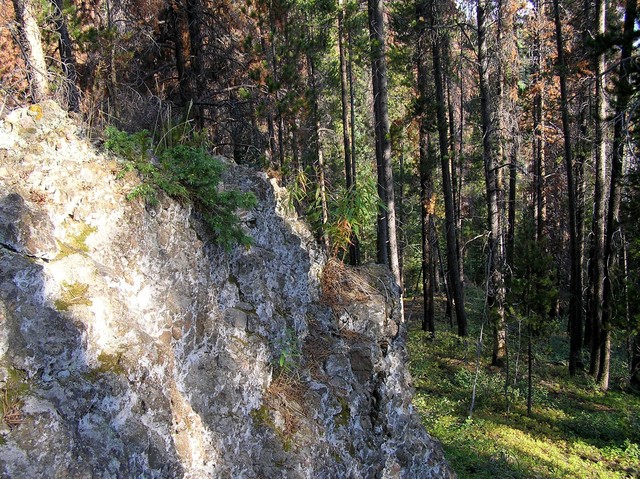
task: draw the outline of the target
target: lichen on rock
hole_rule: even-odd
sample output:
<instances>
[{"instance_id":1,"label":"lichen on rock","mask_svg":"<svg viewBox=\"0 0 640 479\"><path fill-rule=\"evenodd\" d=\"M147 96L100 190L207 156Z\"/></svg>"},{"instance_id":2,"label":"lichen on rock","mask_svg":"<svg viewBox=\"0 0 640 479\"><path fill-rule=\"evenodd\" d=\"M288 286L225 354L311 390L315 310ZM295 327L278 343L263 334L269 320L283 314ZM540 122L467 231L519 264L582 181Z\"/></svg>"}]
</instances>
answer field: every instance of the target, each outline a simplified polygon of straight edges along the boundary
<instances>
[{"instance_id":1,"label":"lichen on rock","mask_svg":"<svg viewBox=\"0 0 640 479\"><path fill-rule=\"evenodd\" d=\"M4 120L17 127L4 130L0 187L5 196L0 203L0 381L17 371L29 386L11 406L21 421L0 427L0 476L16 478L50 477L249 478L408 478L453 477L438 443L427 434L412 409L400 297L387 270L372 265L355 270L341 269L327 260L303 221L286 208L286 192L264 174L229 164L223 186L253 192L259 203L241 214L244 229L253 239L253 246L226 250L214 243L194 208L161 195L152 212L140 201L125 201L127 186L115 177L113 163L73 134L77 128L54 103L46 103L36 124L26 111L15 111ZM339 289L332 298L321 272L332 270ZM362 293L340 304L341 287ZM18 229L10 229L17 217L21 222ZM28 145L41 144L37 153Z\"/></svg>"}]
</instances>

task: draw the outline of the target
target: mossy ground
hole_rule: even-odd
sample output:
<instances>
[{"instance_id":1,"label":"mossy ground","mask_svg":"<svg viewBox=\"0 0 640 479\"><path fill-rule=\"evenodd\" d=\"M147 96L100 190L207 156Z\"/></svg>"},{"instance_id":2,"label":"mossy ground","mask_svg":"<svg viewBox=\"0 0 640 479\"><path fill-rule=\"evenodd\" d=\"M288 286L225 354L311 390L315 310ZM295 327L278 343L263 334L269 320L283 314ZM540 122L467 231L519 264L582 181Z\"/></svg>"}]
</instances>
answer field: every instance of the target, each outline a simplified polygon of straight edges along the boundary
<instances>
[{"instance_id":1,"label":"mossy ground","mask_svg":"<svg viewBox=\"0 0 640 479\"><path fill-rule=\"evenodd\" d=\"M490 366L491 342L486 330L476 390L476 403L470 420L469 416L475 373L476 346L480 327L479 305L470 303L470 335L467 341L461 341L445 322L438 322L436 339L430 340L420 329L421 312L414 311L410 323L410 365L416 391L414 402L428 431L441 440L448 460L460 478L640 478L640 396L622 390L617 379L623 377L624 367L621 354L614 371L611 391L604 393L600 392L591 378L585 374L570 378L566 365L559 359L568 348L561 328L553 335L536 341L533 383L533 405L531 417L527 416L526 379L526 361L524 343L521 349L516 372L517 330L512 333L509 387L505 389L505 372ZM481 301L481 292L468 295L473 303L475 294ZM406 304L408 312L418 302Z\"/></svg>"}]
</instances>

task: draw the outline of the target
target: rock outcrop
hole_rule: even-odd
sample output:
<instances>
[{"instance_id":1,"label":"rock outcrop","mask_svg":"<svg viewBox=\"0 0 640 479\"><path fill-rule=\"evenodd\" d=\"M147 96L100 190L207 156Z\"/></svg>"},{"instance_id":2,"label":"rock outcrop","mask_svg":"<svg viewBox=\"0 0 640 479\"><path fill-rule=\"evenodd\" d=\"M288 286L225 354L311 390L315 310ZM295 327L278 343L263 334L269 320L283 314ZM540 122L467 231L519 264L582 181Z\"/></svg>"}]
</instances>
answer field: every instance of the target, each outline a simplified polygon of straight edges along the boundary
<instances>
[{"instance_id":1,"label":"rock outcrop","mask_svg":"<svg viewBox=\"0 0 640 479\"><path fill-rule=\"evenodd\" d=\"M0 437L0 476L15 478L55 477L60 478L414 478L453 477L437 442L427 434L411 407L412 392L406 367L405 334L398 294L386 269L372 266L353 271L326 260L302 221L287 211L284 190L264 175L230 164L223 185L255 193L258 206L241 214L244 229L253 237L254 246L226 251L213 243L192 207L163 196L154 207L124 199L137 178L116 179L118 161L97 152L55 103L50 102L13 112L0 123L0 386L2 394Z\"/></svg>"}]
</instances>

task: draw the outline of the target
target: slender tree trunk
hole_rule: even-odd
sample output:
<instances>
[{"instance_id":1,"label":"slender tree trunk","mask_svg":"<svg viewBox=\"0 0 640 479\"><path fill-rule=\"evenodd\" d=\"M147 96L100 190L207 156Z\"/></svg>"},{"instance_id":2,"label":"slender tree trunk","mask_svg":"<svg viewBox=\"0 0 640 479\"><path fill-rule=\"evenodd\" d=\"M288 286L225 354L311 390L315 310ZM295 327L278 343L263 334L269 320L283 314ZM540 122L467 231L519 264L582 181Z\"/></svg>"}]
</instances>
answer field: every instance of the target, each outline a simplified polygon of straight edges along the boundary
<instances>
[{"instance_id":1,"label":"slender tree trunk","mask_svg":"<svg viewBox=\"0 0 640 479\"><path fill-rule=\"evenodd\" d=\"M557 65L561 95L561 110L564 141L564 149L567 174L567 185L569 200L569 251L571 267L570 278L570 290L569 321L571 334L570 339L570 349L569 366L570 374L575 374L580 360L580 354L582 342L581 337L577 332L582 330L582 295L581 274L578 254L576 226L576 192L573 162L573 155L571 141L567 86L566 83L567 69L564 57L564 45L560 15L559 0L553 0L557 50L558 54Z\"/></svg>"},{"instance_id":2,"label":"slender tree trunk","mask_svg":"<svg viewBox=\"0 0 640 479\"><path fill-rule=\"evenodd\" d=\"M42 46L40 30L36 19L35 4L34 0L13 0L14 7L18 31L18 40L26 66L26 72L30 90L30 95L32 103L37 103L45 99L49 93L49 86L46 63Z\"/></svg>"},{"instance_id":3,"label":"slender tree trunk","mask_svg":"<svg viewBox=\"0 0 640 479\"><path fill-rule=\"evenodd\" d=\"M328 223L328 208L326 192L325 167L321 137L320 119L318 103L318 92L316 80L316 71L315 64L312 53L307 53L307 60L309 67L309 78L312 103L312 107L317 164L315 168L318 178L318 185L320 197L322 214L322 237L325 249L327 254L331 254L331 249L330 240L326 232L326 227Z\"/></svg>"},{"instance_id":4,"label":"slender tree trunk","mask_svg":"<svg viewBox=\"0 0 640 479\"><path fill-rule=\"evenodd\" d=\"M467 320L464 299L464 292L459 269L457 236L456 227L454 195L451 173L450 151L448 141L448 129L445 109L446 105L443 84L443 77L441 61L441 39L435 30L436 5L432 0L431 11L432 47L434 78L436 101L436 114L440 156L443 180L442 185L445 204L446 237L447 245L447 260L449 280L455 309L458 328L458 335L463 337L467 335Z\"/></svg>"},{"instance_id":5,"label":"slender tree trunk","mask_svg":"<svg viewBox=\"0 0 640 479\"><path fill-rule=\"evenodd\" d=\"M56 30L59 36L59 47L62 70L66 80L65 89L68 111L77 112L80 106L80 93L77 86L77 78L75 64L75 58L73 52L71 40L63 13L63 0L51 0L54 10L54 22Z\"/></svg>"},{"instance_id":6,"label":"slender tree trunk","mask_svg":"<svg viewBox=\"0 0 640 479\"><path fill-rule=\"evenodd\" d=\"M617 89L617 97L614 120L614 134L612 148L612 161L609 198L609 208L606 219L605 256L606 271L604 279L603 298L603 322L601 344L601 360L598 379L601 390L608 391L610 363L612 323L614 310L614 300L612 288L612 268L616 261L617 252L613 242L613 236L619 228L619 209L622 195L623 183L623 167L625 136L628 127L626 115L631 95L628 70L633 50L634 30L637 13L637 0L627 0L624 24L624 38L622 46Z\"/></svg>"},{"instance_id":7,"label":"slender tree trunk","mask_svg":"<svg viewBox=\"0 0 640 479\"><path fill-rule=\"evenodd\" d=\"M351 30L348 28L347 35L347 73L349 85L350 120L351 140L351 154L352 180L355 188L357 181L356 156L356 124L355 101L355 89L353 73L353 67ZM359 242L356 244L358 263L360 262L360 251Z\"/></svg>"},{"instance_id":8,"label":"slender tree trunk","mask_svg":"<svg viewBox=\"0 0 640 479\"><path fill-rule=\"evenodd\" d=\"M478 40L478 56L480 87L482 134L483 132L483 156L484 160L489 229L489 253L488 264L487 293L493 314L492 320L493 326L493 349L492 364L496 366L503 366L507 355L506 330L504 310L505 289L503 267L504 255L503 250L503 236L500 218L498 169L499 169L495 156L494 138L495 134L491 119L490 106L489 79L488 60L486 46L486 12L481 0L477 4Z\"/></svg>"},{"instance_id":9,"label":"slender tree trunk","mask_svg":"<svg viewBox=\"0 0 640 479\"><path fill-rule=\"evenodd\" d=\"M353 63L352 56L352 51L351 30L349 29L347 33L347 72L349 87L350 121L351 145L351 166L352 170L351 175L354 192L357 187L356 149L356 125L355 102L355 89L352 68ZM360 264L361 260L361 254L360 241L356 235L352 243L356 264Z\"/></svg>"},{"instance_id":10,"label":"slender tree trunk","mask_svg":"<svg viewBox=\"0 0 640 479\"><path fill-rule=\"evenodd\" d=\"M188 23L189 39L190 67L190 92L192 96L194 118L199 126L203 126L203 113L200 103L200 99L206 89L203 45L203 38L201 21L202 17L202 11L201 0L186 0L186 10Z\"/></svg>"},{"instance_id":11,"label":"slender tree trunk","mask_svg":"<svg viewBox=\"0 0 640 479\"><path fill-rule=\"evenodd\" d=\"M389 138L381 129L381 87L381 75L379 69L380 57L384 58L384 54L379 53L383 45L379 40L379 28L377 20L374 16L378 0L368 0L368 7L371 51L373 99L374 103L374 125L377 181L377 191L380 201L377 217L377 234L376 238L377 252L377 263L382 264L390 264L389 258L388 217L386 213L387 195L384 168L384 155L385 143L389 143Z\"/></svg>"},{"instance_id":12,"label":"slender tree trunk","mask_svg":"<svg viewBox=\"0 0 640 479\"><path fill-rule=\"evenodd\" d=\"M271 31L270 45L271 53L270 55L273 81L275 88L275 117L277 124L277 146L278 168L283 169L285 160L284 157L284 123L280 103L280 75L278 61L278 56L276 48L276 40L279 36L276 27L276 22L274 16L274 10L270 5L269 10L270 33Z\"/></svg>"},{"instance_id":13,"label":"slender tree trunk","mask_svg":"<svg viewBox=\"0 0 640 479\"><path fill-rule=\"evenodd\" d=\"M509 164L509 188L508 211L508 221L507 242L507 246L506 250L507 254L507 263L511 268L514 263L515 233L517 192L517 160L519 151L518 142L514 141L511 152Z\"/></svg>"},{"instance_id":14,"label":"slender tree trunk","mask_svg":"<svg viewBox=\"0 0 640 479\"><path fill-rule=\"evenodd\" d=\"M427 15L426 2L420 2L417 8L416 15L419 27L418 34L418 46L416 54L418 81L418 89L420 97L419 112L419 155L420 160L419 167L421 191L421 227L422 265L423 279L422 283L423 295L423 314L422 329L429 332L431 337L435 337L435 314L434 299L435 257L432 245L432 238L434 234L432 227L435 202L433 183L433 174L436 164L432 149L430 131L432 124L428 119L427 102L430 81L429 70L427 62L428 40L424 19Z\"/></svg>"},{"instance_id":15,"label":"slender tree trunk","mask_svg":"<svg viewBox=\"0 0 640 479\"><path fill-rule=\"evenodd\" d=\"M606 114L605 91L605 57L604 52L598 52L595 58L595 100L596 104L595 119L595 139L594 143L595 157L595 185L594 196L593 233L595 244L593 251L594 255L591 259L594 265L594 271L592 293L592 304L591 311L594 316L591 323L598 328L598 334L594 335L600 340L592 348L602 348L607 336L603 329L603 312L605 269L605 233L607 212L606 197L606 169L605 120ZM604 34L606 5L604 0L595 1L596 11L595 30L598 35ZM600 366L593 365L598 372L597 377L601 377ZM600 360L604 358L601 353Z\"/></svg>"},{"instance_id":16,"label":"slender tree trunk","mask_svg":"<svg viewBox=\"0 0 640 479\"><path fill-rule=\"evenodd\" d=\"M422 283L423 295L423 314L422 329L429 332L431 337L435 337L435 320L434 287L435 272L434 261L434 254L431 241L432 237L432 230L431 232L433 198L431 193L432 187L431 169L433 165L428 164L433 162L430 157L431 142L429 133L425 132L424 137L421 137L420 168L421 194L422 211L421 218L422 253L422 263L423 279ZM428 151L423 153L423 148Z\"/></svg>"},{"instance_id":17,"label":"slender tree trunk","mask_svg":"<svg viewBox=\"0 0 640 479\"><path fill-rule=\"evenodd\" d=\"M387 250L388 264L400 288L402 289L398 250L395 204L393 182L388 105L388 79L385 55L386 43L384 21L384 2L380 0L368 0L368 6L372 60L373 87L377 153L379 158L378 181L384 193L380 198L384 203L385 211L380 214L386 218L386 244L380 240L378 248Z\"/></svg>"},{"instance_id":18,"label":"slender tree trunk","mask_svg":"<svg viewBox=\"0 0 640 479\"><path fill-rule=\"evenodd\" d=\"M181 2L174 0L169 7L169 19L172 36L174 43L176 67L178 77L180 97L183 105L188 104L191 99L189 84L189 80L187 72L186 48L183 38L183 33L187 30L186 21L184 17L184 9Z\"/></svg>"},{"instance_id":19,"label":"slender tree trunk","mask_svg":"<svg viewBox=\"0 0 640 479\"><path fill-rule=\"evenodd\" d=\"M341 90L342 120L343 140L345 175L346 191L351 195L355 195L354 168L352 164L352 153L350 131L349 93L348 66L345 52L344 29L344 8L341 0L338 15L338 37ZM356 266L359 262L359 257L358 237L352 232L349 247L349 261L351 265Z\"/></svg>"},{"instance_id":20,"label":"slender tree trunk","mask_svg":"<svg viewBox=\"0 0 640 479\"><path fill-rule=\"evenodd\" d=\"M403 130L398 133L399 138L397 138L399 155L399 176L396 181L397 185L396 197L397 209L397 225L401 225L405 224L405 212L404 205L405 193L404 189L405 181L405 158L402 144L404 135ZM398 266L400 274L400 284L404 285L404 254L407 243L408 244L405 232L401 227L397 229L398 253Z\"/></svg>"},{"instance_id":21,"label":"slender tree trunk","mask_svg":"<svg viewBox=\"0 0 640 479\"><path fill-rule=\"evenodd\" d=\"M456 253L458 261L458 271L461 284L464 290L464 266L462 228L461 205L461 191L459 188L461 181L459 177L457 165L460 165L460 160L457 156L455 126L453 102L451 98L452 82L451 75L447 73L451 68L450 55L451 42L448 36L444 38L443 52L441 64L444 79L443 84L446 94L449 136L448 140L451 177L451 182L453 190L454 215L455 219L456 237Z\"/></svg>"},{"instance_id":22,"label":"slender tree trunk","mask_svg":"<svg viewBox=\"0 0 640 479\"><path fill-rule=\"evenodd\" d=\"M586 251L585 228L585 216L586 206L585 202L586 182L586 178L584 172L584 168L587 161L587 154L588 148L586 143L588 135L587 116L587 105L586 100L581 102L581 109L579 116L580 139L575 157L575 174L577 191L576 196L576 242L578 249L578 257L577 261L581 265L580 270L580 284L584 285L588 277L584 268ZM589 294L588 287L583 296L583 304L587 310L582 315L583 319L581 329L575 332L580 338L576 337L576 343L579 338L582 344L581 350L590 343L587 339L587 331L590 335L591 323L589 320ZM577 361L576 368L581 370L585 367L581 352L578 356Z\"/></svg>"},{"instance_id":23,"label":"slender tree trunk","mask_svg":"<svg viewBox=\"0 0 640 479\"><path fill-rule=\"evenodd\" d=\"M535 0L534 5L536 16L536 26L534 35L533 66L533 73L535 92L533 100L533 122L534 184L536 231L536 240L541 241L544 236L546 217L545 182L545 139L544 106L545 84L542 74L542 24L544 17L544 6L540 0Z\"/></svg>"}]
</instances>

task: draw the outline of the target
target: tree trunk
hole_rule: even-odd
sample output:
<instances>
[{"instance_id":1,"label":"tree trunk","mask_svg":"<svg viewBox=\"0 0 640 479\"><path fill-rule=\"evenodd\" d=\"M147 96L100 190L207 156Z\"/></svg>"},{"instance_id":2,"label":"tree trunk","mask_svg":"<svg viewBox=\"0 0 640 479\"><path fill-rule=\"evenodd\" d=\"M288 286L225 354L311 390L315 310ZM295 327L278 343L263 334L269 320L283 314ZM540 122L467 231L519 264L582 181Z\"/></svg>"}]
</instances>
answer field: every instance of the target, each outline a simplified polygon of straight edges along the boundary
<instances>
[{"instance_id":1,"label":"tree trunk","mask_svg":"<svg viewBox=\"0 0 640 479\"><path fill-rule=\"evenodd\" d=\"M453 102L451 98L452 82L451 75L447 73L451 68L450 55L451 42L448 36L444 40L443 52L441 66L444 67L443 75L446 79L443 83L445 87L446 95L449 133L448 143L450 152L449 156L451 176L451 181L453 192L454 213L456 233L456 253L458 261L458 271L461 284L464 290L464 266L462 228L461 205L461 179L458 173L458 166L461 160L457 156L455 126Z\"/></svg>"},{"instance_id":2,"label":"tree trunk","mask_svg":"<svg viewBox=\"0 0 640 479\"><path fill-rule=\"evenodd\" d=\"M580 361L580 353L582 344L581 335L576 333L582 330L582 300L581 267L578 256L576 220L576 189L575 185L572 147L571 143L567 85L566 84L567 69L564 57L564 46L559 6L559 0L553 0L557 50L558 55L557 62L557 72L559 77L561 97L561 110L564 141L564 150L567 175L567 184L569 204L569 251L571 268L570 275L570 290L569 321L571 334L570 339L569 371L572 375L576 373L577 367Z\"/></svg>"},{"instance_id":3,"label":"tree trunk","mask_svg":"<svg viewBox=\"0 0 640 479\"><path fill-rule=\"evenodd\" d=\"M14 7L18 31L18 40L26 66L27 79L29 84L31 101L37 103L45 99L49 93L49 85L44 54L42 46L40 30L36 21L35 2L32 0L13 0Z\"/></svg>"},{"instance_id":4,"label":"tree trunk","mask_svg":"<svg viewBox=\"0 0 640 479\"><path fill-rule=\"evenodd\" d=\"M378 241L379 259L384 256L381 250L387 250L387 262L399 287L402 288L399 264L396 221L391 152L388 106L388 85L387 66L385 56L386 43L384 25L384 2L380 0L368 0L368 6L371 46L374 106L378 176L380 198L384 205L384 211L380 211L381 219L387 221L379 221L378 234L387 240ZM386 236L383 230L386 223Z\"/></svg>"},{"instance_id":5,"label":"tree trunk","mask_svg":"<svg viewBox=\"0 0 640 479\"><path fill-rule=\"evenodd\" d=\"M546 219L545 180L545 140L544 109L545 80L542 75L542 24L544 17L544 6L540 0L535 0L534 5L536 16L536 26L534 35L533 56L533 76L535 92L533 100L533 152L534 170L533 168L536 229L536 240L541 241L544 235Z\"/></svg>"},{"instance_id":6,"label":"tree trunk","mask_svg":"<svg viewBox=\"0 0 640 479\"><path fill-rule=\"evenodd\" d=\"M614 121L614 134L612 148L612 157L611 180L605 242L605 264L607 268L604 279L603 298L603 317L601 345L601 359L598 379L601 390L606 391L609 386L610 353L611 333L614 308L614 300L612 288L612 277L614 273L611 269L616 262L617 252L613 243L613 237L619 226L619 210L622 194L624 148L625 144L625 137L628 127L626 114L630 99L630 90L629 75L627 71L633 52L634 23L637 15L637 0L627 0L624 24L624 35L622 44L620 65L618 69L619 75L617 87L617 97Z\"/></svg>"},{"instance_id":7,"label":"tree trunk","mask_svg":"<svg viewBox=\"0 0 640 479\"><path fill-rule=\"evenodd\" d=\"M176 69L178 77L180 98L183 105L187 105L192 98L190 92L186 57L185 52L188 56L183 37L183 33L187 30L183 4L177 0L173 0L169 6L169 20L172 36L174 43L175 53Z\"/></svg>"},{"instance_id":8,"label":"tree trunk","mask_svg":"<svg viewBox=\"0 0 640 479\"><path fill-rule=\"evenodd\" d=\"M468 335L466 313L464 301L464 291L460 275L459 266L454 197L454 193L451 175L451 166L448 141L448 129L445 109L446 105L444 94L441 55L440 37L435 31L436 4L432 0L431 9L432 48L436 104L436 113L440 156L443 180L442 185L445 204L446 235L447 245L447 260L449 280L453 297L459 336L464 336Z\"/></svg>"},{"instance_id":9,"label":"tree trunk","mask_svg":"<svg viewBox=\"0 0 640 479\"><path fill-rule=\"evenodd\" d=\"M422 283L423 297L423 313L422 330L429 332L430 337L435 337L435 318L434 295L435 265L435 257L432 245L433 231L432 227L435 202L433 183L433 174L436 164L432 149L430 133L432 122L430 122L426 105L429 92L430 79L427 61L428 41L424 20L427 15L426 8L426 2L422 2L417 5L416 15L419 25L416 56L418 80L419 104L419 167L421 191L421 227L422 265L423 279Z\"/></svg>"},{"instance_id":10,"label":"tree trunk","mask_svg":"<svg viewBox=\"0 0 640 479\"><path fill-rule=\"evenodd\" d=\"M66 80L65 89L67 105L67 109L72 112L78 112L80 105L80 94L77 85L77 78L75 64L75 60L72 47L71 39L69 35L66 21L63 14L63 0L51 0L54 10L54 22L56 30L59 36L59 47L62 70Z\"/></svg>"},{"instance_id":11,"label":"tree trunk","mask_svg":"<svg viewBox=\"0 0 640 479\"><path fill-rule=\"evenodd\" d=\"M478 56L481 104L481 116L483 139L483 152L488 214L489 238L488 242L489 248L487 288L488 303L493 313L493 348L492 365L497 366L503 366L507 355L506 328L504 314L505 287L504 282L503 264L504 260L502 227L500 219L498 169L494 141L495 134L491 119L490 104L488 60L486 46L486 13L481 1L477 4L478 40Z\"/></svg>"},{"instance_id":12,"label":"tree trunk","mask_svg":"<svg viewBox=\"0 0 640 479\"><path fill-rule=\"evenodd\" d=\"M348 67L345 53L344 28L344 8L341 0L338 15L338 37L341 90L342 120L343 139L345 178L345 184L348 194L355 195L355 183L354 173L355 169L353 165L350 131L350 114L349 110L350 106L349 100ZM359 262L359 241L355 233L352 232L349 247L349 261L351 265L356 266Z\"/></svg>"},{"instance_id":13,"label":"tree trunk","mask_svg":"<svg viewBox=\"0 0 640 479\"><path fill-rule=\"evenodd\" d=\"M595 118L595 139L594 143L595 157L595 179L593 225L593 232L594 244L592 261L594 265L594 274L592 278L592 296L591 301L592 325L596 328L598 333L594 335L599 341L593 345L592 351L599 347L602 351L603 341L607 341L603 329L603 311L605 268L605 233L607 212L606 201L606 148L604 135L606 110L605 95L605 54L601 51L595 55L595 101L596 105ZM599 0L595 2L596 10L595 31L597 35L603 35L605 27L605 0ZM601 377L600 366L592 363L592 369L597 372L597 378ZM596 359L594 354L591 359ZM600 360L604 359L600 354Z\"/></svg>"},{"instance_id":14,"label":"tree trunk","mask_svg":"<svg viewBox=\"0 0 640 479\"><path fill-rule=\"evenodd\" d=\"M328 208L326 192L326 187L324 158L320 133L320 119L318 103L318 91L315 77L316 73L315 64L312 53L307 53L307 60L309 67L309 73L310 91L312 102L312 108L317 164L315 168L318 178L318 185L320 197L322 214L322 239L327 254L331 254L331 249L330 240L325 229L328 224Z\"/></svg>"},{"instance_id":15,"label":"tree trunk","mask_svg":"<svg viewBox=\"0 0 640 479\"><path fill-rule=\"evenodd\" d=\"M206 88L204 63L203 40L201 20L202 16L201 0L186 0L186 8L188 24L189 38L190 68L190 91L192 95L194 118L199 126L203 126L203 112L201 111L200 100Z\"/></svg>"}]
</instances>

